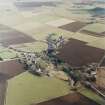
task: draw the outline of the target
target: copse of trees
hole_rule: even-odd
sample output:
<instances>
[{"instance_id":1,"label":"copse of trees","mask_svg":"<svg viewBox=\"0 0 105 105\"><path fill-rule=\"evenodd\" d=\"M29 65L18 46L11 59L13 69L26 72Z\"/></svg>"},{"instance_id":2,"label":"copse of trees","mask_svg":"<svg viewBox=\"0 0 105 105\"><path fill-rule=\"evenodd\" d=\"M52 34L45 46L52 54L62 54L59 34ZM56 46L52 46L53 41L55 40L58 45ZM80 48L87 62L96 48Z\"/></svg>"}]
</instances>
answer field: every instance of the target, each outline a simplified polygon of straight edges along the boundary
<instances>
[{"instance_id":1,"label":"copse of trees","mask_svg":"<svg viewBox=\"0 0 105 105\"><path fill-rule=\"evenodd\" d=\"M0 56L0 61L4 61L3 60Z\"/></svg>"}]
</instances>

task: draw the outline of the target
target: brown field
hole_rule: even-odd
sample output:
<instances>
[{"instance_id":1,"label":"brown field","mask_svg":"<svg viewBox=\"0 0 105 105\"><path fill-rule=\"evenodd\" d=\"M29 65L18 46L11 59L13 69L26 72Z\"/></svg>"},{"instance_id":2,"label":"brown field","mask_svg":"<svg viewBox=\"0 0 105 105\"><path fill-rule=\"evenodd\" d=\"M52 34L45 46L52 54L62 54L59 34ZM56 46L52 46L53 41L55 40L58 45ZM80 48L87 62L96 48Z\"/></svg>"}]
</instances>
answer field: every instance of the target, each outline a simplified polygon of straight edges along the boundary
<instances>
[{"instance_id":1,"label":"brown field","mask_svg":"<svg viewBox=\"0 0 105 105\"><path fill-rule=\"evenodd\" d=\"M77 45L80 44L78 45L83 45L87 44L87 42L78 40L71 38L69 39L70 43Z\"/></svg>"},{"instance_id":2,"label":"brown field","mask_svg":"<svg viewBox=\"0 0 105 105\"><path fill-rule=\"evenodd\" d=\"M6 100L5 99L6 95L5 97L6 94L7 86L7 80L23 72L24 72L23 67L22 65L17 62L19 61L13 60L9 61L0 62L0 105L4 105L4 104Z\"/></svg>"},{"instance_id":3,"label":"brown field","mask_svg":"<svg viewBox=\"0 0 105 105\"><path fill-rule=\"evenodd\" d=\"M58 27L60 28L68 31L75 32L79 31L79 30L88 24L82 22L76 21L78 22L74 22Z\"/></svg>"},{"instance_id":4,"label":"brown field","mask_svg":"<svg viewBox=\"0 0 105 105\"><path fill-rule=\"evenodd\" d=\"M82 95L78 93L73 93L71 94L57 98L46 102L44 102L37 104L31 104L34 105L100 105L95 102Z\"/></svg>"},{"instance_id":5,"label":"brown field","mask_svg":"<svg viewBox=\"0 0 105 105\"><path fill-rule=\"evenodd\" d=\"M104 56L105 52L105 50L98 48L89 46L85 44L83 44L85 43L81 41L81 42L75 39L70 39L70 41L66 44L62 47L64 48L59 49L58 58L64 61L73 67L80 67L94 62L95 63L99 63L103 56Z\"/></svg>"},{"instance_id":6,"label":"brown field","mask_svg":"<svg viewBox=\"0 0 105 105\"><path fill-rule=\"evenodd\" d=\"M18 31L14 29L8 27L4 25L0 25L0 42L3 46L7 46L16 44L27 43L35 41L34 39L26 35L25 34Z\"/></svg>"},{"instance_id":7,"label":"brown field","mask_svg":"<svg viewBox=\"0 0 105 105\"><path fill-rule=\"evenodd\" d=\"M8 79L13 77L25 71L24 69L23 71L23 66L19 63L17 62L19 61L14 60L8 61L0 62L0 73L5 76L2 76L3 77L6 76L4 77ZM0 77L1 77L1 76L0 76Z\"/></svg>"},{"instance_id":8,"label":"brown field","mask_svg":"<svg viewBox=\"0 0 105 105\"><path fill-rule=\"evenodd\" d=\"M105 36L105 32L100 33L88 31L89 30L82 30L79 32L84 33L92 36L99 37L104 37Z\"/></svg>"}]
</instances>

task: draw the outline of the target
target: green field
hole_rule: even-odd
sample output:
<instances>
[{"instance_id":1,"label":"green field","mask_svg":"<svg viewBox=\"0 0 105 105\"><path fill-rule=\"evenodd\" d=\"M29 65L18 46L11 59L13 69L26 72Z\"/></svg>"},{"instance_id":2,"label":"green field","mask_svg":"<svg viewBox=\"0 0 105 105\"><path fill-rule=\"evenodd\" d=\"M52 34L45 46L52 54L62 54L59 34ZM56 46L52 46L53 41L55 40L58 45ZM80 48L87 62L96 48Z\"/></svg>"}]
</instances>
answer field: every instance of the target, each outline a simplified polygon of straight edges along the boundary
<instances>
[{"instance_id":1,"label":"green field","mask_svg":"<svg viewBox=\"0 0 105 105\"><path fill-rule=\"evenodd\" d=\"M57 97L64 95L69 93L70 88L66 82L50 77L38 77L31 74L27 72L24 73L8 81L8 86L6 100L6 105L29 105L33 103L37 103L47 100Z\"/></svg>"},{"instance_id":2,"label":"green field","mask_svg":"<svg viewBox=\"0 0 105 105\"><path fill-rule=\"evenodd\" d=\"M16 52L13 51L8 49L9 48L0 47L0 57L3 59L11 59L16 57Z\"/></svg>"},{"instance_id":3,"label":"green field","mask_svg":"<svg viewBox=\"0 0 105 105\"><path fill-rule=\"evenodd\" d=\"M98 23L94 23L94 24L89 25L83 28L83 30L85 30L93 32L100 33L105 31L105 25L103 24Z\"/></svg>"},{"instance_id":4,"label":"green field","mask_svg":"<svg viewBox=\"0 0 105 105\"><path fill-rule=\"evenodd\" d=\"M73 7L72 3L68 0L60 0L63 1L59 6L52 7L44 6L40 8L39 7L29 11L25 10L21 11L21 9L18 9L15 4L15 0L6 0L6 4L0 2L1 3L0 8L0 24L5 25L10 28L23 33L31 37L36 40L38 40L37 42L27 43L18 44L18 45L13 44L12 46L17 49L20 50L28 52L40 52L47 49L47 44L42 41L45 41L47 36L52 33L55 33L54 39L55 39L62 35L65 39L65 41L68 41L68 39L72 38L87 42L87 45L93 46L99 48L105 49L105 37L102 37L102 38L89 35L86 33L82 33L78 32L74 33L51 25L52 24L47 24L53 21L53 22L61 19L77 21L86 22L91 22L92 17L86 10L86 9L90 9L90 6L84 6L84 8L81 8L76 11L72 11ZM29 105L33 103L37 103L54 98L67 94L70 92L70 87L67 82L62 81L58 79L50 77L38 77L31 74L27 72L25 72L21 74L9 80L8 79L8 84L6 98L6 104L4 105ZM16 52L15 51L8 48L2 47L2 38L0 38L0 57L3 59L12 59L16 57ZM98 33L105 32L105 24L103 24L96 19L98 23L89 24L85 27L84 27L80 30L85 30L94 32ZM93 100L102 105L105 105L105 101L99 96L90 90L84 88L79 92ZM0 33L3 37L8 39L8 37L5 37L5 31L4 33L1 27L0 29ZM44 66L46 65L46 61L42 61L42 63L39 59L39 62ZM10 41L15 40L15 39L10 38ZM18 0L17 0L16 2L22 2ZM8 35L10 34L9 32Z\"/></svg>"},{"instance_id":5,"label":"green field","mask_svg":"<svg viewBox=\"0 0 105 105\"><path fill-rule=\"evenodd\" d=\"M80 93L94 101L101 105L105 105L105 100L98 95L94 92L89 89L83 88L80 90Z\"/></svg>"},{"instance_id":6,"label":"green field","mask_svg":"<svg viewBox=\"0 0 105 105\"><path fill-rule=\"evenodd\" d=\"M36 42L32 43L22 44L15 46L16 49L27 52L40 52L47 49L47 44L43 42Z\"/></svg>"}]
</instances>

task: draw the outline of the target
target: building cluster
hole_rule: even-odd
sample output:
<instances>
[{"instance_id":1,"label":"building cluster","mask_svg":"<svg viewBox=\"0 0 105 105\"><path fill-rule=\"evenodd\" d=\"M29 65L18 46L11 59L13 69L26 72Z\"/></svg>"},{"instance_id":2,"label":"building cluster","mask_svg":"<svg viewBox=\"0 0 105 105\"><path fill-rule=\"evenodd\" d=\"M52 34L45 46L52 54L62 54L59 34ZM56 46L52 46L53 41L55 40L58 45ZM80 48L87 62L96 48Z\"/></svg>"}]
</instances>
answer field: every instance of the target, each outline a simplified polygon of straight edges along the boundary
<instances>
[{"instance_id":1,"label":"building cluster","mask_svg":"<svg viewBox=\"0 0 105 105\"><path fill-rule=\"evenodd\" d=\"M43 71L42 70L39 64L38 63L38 58L36 54L34 53L23 53L22 52L21 57L19 60L20 63L24 64L24 68L27 70L28 70L33 73L40 75L41 75Z\"/></svg>"}]
</instances>

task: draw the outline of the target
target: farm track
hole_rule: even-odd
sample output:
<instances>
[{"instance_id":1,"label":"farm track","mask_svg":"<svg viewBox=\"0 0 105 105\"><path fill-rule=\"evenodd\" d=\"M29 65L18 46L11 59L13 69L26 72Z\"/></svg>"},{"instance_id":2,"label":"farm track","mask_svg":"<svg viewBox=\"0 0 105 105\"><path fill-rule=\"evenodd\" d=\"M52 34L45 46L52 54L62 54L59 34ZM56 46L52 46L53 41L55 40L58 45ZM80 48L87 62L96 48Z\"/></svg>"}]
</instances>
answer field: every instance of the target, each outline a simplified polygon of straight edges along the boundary
<instances>
[{"instance_id":1,"label":"farm track","mask_svg":"<svg viewBox=\"0 0 105 105\"><path fill-rule=\"evenodd\" d=\"M4 105L5 104L6 96L7 85L7 81L5 80L1 80L0 83L0 105Z\"/></svg>"}]
</instances>

